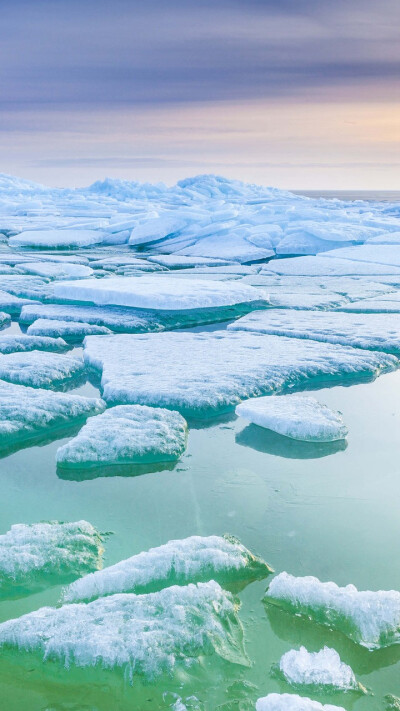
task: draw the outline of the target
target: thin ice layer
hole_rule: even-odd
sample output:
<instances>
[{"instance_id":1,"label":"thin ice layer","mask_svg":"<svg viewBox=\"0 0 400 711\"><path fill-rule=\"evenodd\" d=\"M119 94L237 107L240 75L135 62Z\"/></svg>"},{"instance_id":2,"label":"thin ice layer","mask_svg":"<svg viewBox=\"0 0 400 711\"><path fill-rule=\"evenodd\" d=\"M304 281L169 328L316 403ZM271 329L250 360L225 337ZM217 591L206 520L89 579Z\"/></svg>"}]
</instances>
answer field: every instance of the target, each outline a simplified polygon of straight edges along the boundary
<instances>
[{"instance_id":1,"label":"thin ice layer","mask_svg":"<svg viewBox=\"0 0 400 711\"><path fill-rule=\"evenodd\" d=\"M120 667L133 679L140 676L150 680L164 673L172 673L177 666L195 661L201 655L216 654L229 661L241 664L247 664L242 641L242 629L237 616L237 604L229 593L223 591L215 581L182 587L173 586L156 593L145 595L121 594L99 599L88 604L77 604L65 605L58 609L46 607L0 624L0 644L2 648L14 648L37 653L42 656L44 661L56 660L65 666L115 668Z\"/></svg>"},{"instance_id":2,"label":"thin ice layer","mask_svg":"<svg viewBox=\"0 0 400 711\"><path fill-rule=\"evenodd\" d=\"M333 250L331 258L326 258L326 253L323 252L317 256L306 256L291 258L285 258L269 262L262 273L271 273L280 275L301 276L367 276L372 277L376 275L400 275L400 267L394 266L363 262L355 260L339 258L335 255L337 250Z\"/></svg>"},{"instance_id":3,"label":"thin ice layer","mask_svg":"<svg viewBox=\"0 0 400 711\"><path fill-rule=\"evenodd\" d=\"M103 548L101 536L97 530L87 521L83 520L71 523L60 523L56 521L31 524L14 524L6 534L0 536L0 594L13 587L34 585L38 578L57 577L64 579L69 576L78 577L90 571L97 570L101 567Z\"/></svg>"},{"instance_id":4,"label":"thin ice layer","mask_svg":"<svg viewBox=\"0 0 400 711\"><path fill-rule=\"evenodd\" d=\"M21 309L20 323L30 324L39 319L82 322L105 327L118 331L138 332L157 331L163 328L162 321L156 313L139 311L122 307L110 307L88 306L72 304L32 304Z\"/></svg>"},{"instance_id":5,"label":"thin ice layer","mask_svg":"<svg viewBox=\"0 0 400 711\"><path fill-rule=\"evenodd\" d=\"M127 306L142 309L177 310L212 308L237 304L256 302L262 300L262 292L244 284L238 283L195 280L188 282L173 276L160 277L146 274L140 277L113 277L106 279L81 280L72 282L62 282L54 284L54 293L56 297L73 301L90 302L100 305L106 305Z\"/></svg>"},{"instance_id":6,"label":"thin ice layer","mask_svg":"<svg viewBox=\"0 0 400 711\"><path fill-rule=\"evenodd\" d=\"M56 388L62 386L65 382L82 375L85 366L82 359L75 356L36 350L25 352L15 352L0 356L0 379L17 384L41 388Z\"/></svg>"},{"instance_id":7,"label":"thin ice layer","mask_svg":"<svg viewBox=\"0 0 400 711\"><path fill-rule=\"evenodd\" d=\"M291 337L301 339L312 339L317 341L334 343L359 348L396 353L400 353L400 315L350 313L341 311L317 311L285 309L269 309L264 311L257 311L249 313L228 326L228 330L237 331L243 330L266 334Z\"/></svg>"},{"instance_id":8,"label":"thin ice layer","mask_svg":"<svg viewBox=\"0 0 400 711\"><path fill-rule=\"evenodd\" d=\"M344 691L359 690L360 688L353 671L350 666L341 661L340 657L336 650L326 647L317 652L309 652L302 645L299 650L292 649L281 657L279 664L279 671L287 682L294 686L316 687L334 691Z\"/></svg>"},{"instance_id":9,"label":"thin ice layer","mask_svg":"<svg viewBox=\"0 0 400 711\"><path fill-rule=\"evenodd\" d=\"M25 264L19 265L19 268L26 273L60 280L69 279L80 279L89 277L93 274L93 270L89 266L73 263L60 262L62 263L49 261L49 262L40 261L36 262L29 262Z\"/></svg>"},{"instance_id":10,"label":"thin ice layer","mask_svg":"<svg viewBox=\"0 0 400 711\"><path fill-rule=\"evenodd\" d=\"M172 540L165 544L134 556L74 582L64 592L64 601L75 602L122 592L146 592L177 584L182 585L214 579L221 583L259 579L265 578L272 570L262 559L253 554L233 536L212 536L206 537L193 536L180 540Z\"/></svg>"},{"instance_id":11,"label":"thin ice layer","mask_svg":"<svg viewBox=\"0 0 400 711\"><path fill-rule=\"evenodd\" d=\"M34 336L49 336L55 338L64 338L72 340L81 340L88 335L103 335L111 333L110 329L103 326L81 322L68 321L40 318L33 322L27 329L28 334Z\"/></svg>"},{"instance_id":12,"label":"thin ice layer","mask_svg":"<svg viewBox=\"0 0 400 711\"><path fill-rule=\"evenodd\" d=\"M339 587L333 582L323 583L314 577L296 577L284 572L273 579L265 595L266 602L276 605L296 615L303 615L316 622L341 632L357 643L370 649L375 649L400 643L400 591L358 591L354 585Z\"/></svg>"},{"instance_id":13,"label":"thin ice layer","mask_svg":"<svg viewBox=\"0 0 400 711\"><path fill-rule=\"evenodd\" d=\"M61 338L54 338L42 336L37 336L21 334L7 334L3 335L0 335L0 354L6 354L15 352L42 351L62 352L69 349L67 343Z\"/></svg>"},{"instance_id":14,"label":"thin ice layer","mask_svg":"<svg viewBox=\"0 0 400 711\"><path fill-rule=\"evenodd\" d=\"M26 230L14 236L10 237L9 244L12 247L25 247L53 249L86 247L103 242L104 233L98 230L82 229L38 229L36 230Z\"/></svg>"},{"instance_id":15,"label":"thin ice layer","mask_svg":"<svg viewBox=\"0 0 400 711\"><path fill-rule=\"evenodd\" d=\"M0 381L0 435L5 438L10 437L30 436L51 427L59 426L84 417L102 412L105 408L105 404L101 399L88 398L73 394L67 394L32 388Z\"/></svg>"},{"instance_id":16,"label":"thin ice layer","mask_svg":"<svg viewBox=\"0 0 400 711\"><path fill-rule=\"evenodd\" d=\"M283 694L271 693L268 696L258 699L256 703L256 711L345 711L344 707L339 707L331 704L323 705L317 701L305 697L301 697L295 694Z\"/></svg>"},{"instance_id":17,"label":"thin ice layer","mask_svg":"<svg viewBox=\"0 0 400 711\"><path fill-rule=\"evenodd\" d=\"M179 413L169 410L138 405L122 405L110 409L98 416L90 418L76 437L58 449L56 457L58 465L69 466L88 464L95 465L131 463L143 463L171 461L178 459L186 449L187 433L187 423Z\"/></svg>"},{"instance_id":18,"label":"thin ice layer","mask_svg":"<svg viewBox=\"0 0 400 711\"><path fill-rule=\"evenodd\" d=\"M344 439L348 432L342 418L341 413L333 411L313 398L300 395L287 395L285 396L271 396L249 399L239 404L236 408L236 414L256 425L266 428L284 436L299 440L311 442L329 442Z\"/></svg>"},{"instance_id":19,"label":"thin ice layer","mask_svg":"<svg viewBox=\"0 0 400 711\"><path fill-rule=\"evenodd\" d=\"M231 408L247 398L321 382L343 381L347 378L373 377L384 371L394 369L399 361L393 356L314 341L231 331L197 333L167 333L138 335L90 336L85 339L84 357L88 365L102 372L102 384L105 400L116 403L137 403L206 414Z\"/></svg>"}]
</instances>

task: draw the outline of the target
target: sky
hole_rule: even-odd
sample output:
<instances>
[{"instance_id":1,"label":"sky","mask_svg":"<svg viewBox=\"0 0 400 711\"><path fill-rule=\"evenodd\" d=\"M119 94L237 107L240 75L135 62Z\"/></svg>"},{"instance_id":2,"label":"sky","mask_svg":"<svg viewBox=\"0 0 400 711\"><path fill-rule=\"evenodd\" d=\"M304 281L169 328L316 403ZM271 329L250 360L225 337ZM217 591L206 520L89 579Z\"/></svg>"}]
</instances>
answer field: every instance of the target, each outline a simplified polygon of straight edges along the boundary
<instances>
[{"instance_id":1,"label":"sky","mask_svg":"<svg viewBox=\"0 0 400 711\"><path fill-rule=\"evenodd\" d=\"M2 0L0 21L0 171L52 185L84 185L107 176L172 183L181 178L200 173L218 173L228 177L291 189L400 189L400 0L267 0L28 0Z\"/></svg>"}]
</instances>

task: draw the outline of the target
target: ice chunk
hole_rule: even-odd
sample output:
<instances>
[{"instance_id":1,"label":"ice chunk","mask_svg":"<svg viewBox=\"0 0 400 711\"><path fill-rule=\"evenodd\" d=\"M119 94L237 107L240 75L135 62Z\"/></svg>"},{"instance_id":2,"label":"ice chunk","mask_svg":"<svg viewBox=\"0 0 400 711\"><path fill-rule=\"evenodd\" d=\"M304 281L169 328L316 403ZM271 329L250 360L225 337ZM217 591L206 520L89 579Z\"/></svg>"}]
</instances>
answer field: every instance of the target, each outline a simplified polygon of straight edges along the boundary
<instances>
[{"instance_id":1,"label":"ice chunk","mask_svg":"<svg viewBox=\"0 0 400 711\"><path fill-rule=\"evenodd\" d=\"M8 314L13 315L19 315L23 306L35 303L29 299L23 299L16 296L0 289L0 311L4 311Z\"/></svg>"},{"instance_id":2,"label":"ice chunk","mask_svg":"<svg viewBox=\"0 0 400 711\"><path fill-rule=\"evenodd\" d=\"M310 339L322 342L336 343L359 348L400 353L400 315L348 313L341 311L330 312L324 311L272 309L262 311L258 310L246 315L228 326L228 330L235 331L243 330L265 334L279 335L301 339Z\"/></svg>"},{"instance_id":3,"label":"ice chunk","mask_svg":"<svg viewBox=\"0 0 400 711\"><path fill-rule=\"evenodd\" d=\"M2 648L13 648L41 654L44 661L57 660L65 666L112 668L122 667L126 677L133 679L138 675L150 680L164 673L171 674L179 664L186 667L201 655L216 654L229 661L244 665L248 664L243 648L242 629L237 616L237 602L214 581L184 587L174 586L146 595L120 594L98 599L88 604L69 604L57 609L45 607L16 619L6 621L0 625L0 644Z\"/></svg>"},{"instance_id":4,"label":"ice chunk","mask_svg":"<svg viewBox=\"0 0 400 711\"><path fill-rule=\"evenodd\" d=\"M58 280L79 279L89 277L93 274L93 270L87 266L79 264L62 262L60 263L39 261L37 262L30 262L20 265L20 269L28 274L36 275Z\"/></svg>"},{"instance_id":5,"label":"ice chunk","mask_svg":"<svg viewBox=\"0 0 400 711\"><path fill-rule=\"evenodd\" d=\"M357 643L370 649L383 647L400 643L400 591L358 591L354 585L339 587L333 582L323 583L315 577L295 577L285 572L273 579L265 595L266 602L280 607L297 615L302 615L318 623L341 632Z\"/></svg>"},{"instance_id":6,"label":"ice chunk","mask_svg":"<svg viewBox=\"0 0 400 711\"><path fill-rule=\"evenodd\" d=\"M255 424L294 439L311 442L329 442L344 439L348 432L342 418L341 413L333 411L313 398L299 395L288 395L286 396L271 396L250 399L243 402L236 407L236 414Z\"/></svg>"},{"instance_id":7,"label":"ice chunk","mask_svg":"<svg viewBox=\"0 0 400 711\"><path fill-rule=\"evenodd\" d=\"M34 350L27 352L15 352L0 356L0 379L13 383L35 387L58 388L74 378L81 376L84 369L84 364L81 358L69 355Z\"/></svg>"},{"instance_id":8,"label":"ice chunk","mask_svg":"<svg viewBox=\"0 0 400 711\"><path fill-rule=\"evenodd\" d=\"M90 418L75 438L57 450L57 463L62 466L72 466L135 463L141 464L177 460L186 448L187 434L187 423L178 412L138 405L122 405L110 409L101 415Z\"/></svg>"},{"instance_id":9,"label":"ice chunk","mask_svg":"<svg viewBox=\"0 0 400 711\"><path fill-rule=\"evenodd\" d=\"M303 697L293 694L283 694L272 693L267 696L259 699L256 701L256 711L345 711L344 707L339 707L331 704L323 705L316 701L309 698Z\"/></svg>"},{"instance_id":10,"label":"ice chunk","mask_svg":"<svg viewBox=\"0 0 400 711\"><path fill-rule=\"evenodd\" d=\"M152 255L147 257L148 261L153 262L171 269L178 269L195 267L197 266L202 267L206 266L211 267L217 267L232 264L232 261L215 258L201 257L195 257L173 254L167 254L165 255Z\"/></svg>"},{"instance_id":11,"label":"ice chunk","mask_svg":"<svg viewBox=\"0 0 400 711\"><path fill-rule=\"evenodd\" d=\"M382 265L387 265L392 268L400 268L400 244L388 245L381 244L375 245L370 243L363 245L343 248L339 250L328 251L323 254L324 258L335 258L371 263L371 266Z\"/></svg>"},{"instance_id":12,"label":"ice chunk","mask_svg":"<svg viewBox=\"0 0 400 711\"><path fill-rule=\"evenodd\" d=\"M0 354L7 354L15 352L39 351L41 350L57 352L63 352L69 348L66 342L61 338L42 337L30 335L10 334L0 335Z\"/></svg>"},{"instance_id":13,"label":"ice chunk","mask_svg":"<svg viewBox=\"0 0 400 711\"><path fill-rule=\"evenodd\" d=\"M137 335L90 336L85 339L84 357L88 365L102 372L102 383L105 398L108 402L166 406L171 409L187 411L191 414L210 414L231 408L246 398L324 382L344 381L349 378L373 377L384 371L396 368L398 361L394 356L308 340L230 331L197 333L168 333Z\"/></svg>"},{"instance_id":14,"label":"ice chunk","mask_svg":"<svg viewBox=\"0 0 400 711\"><path fill-rule=\"evenodd\" d=\"M105 404L101 399L88 398L73 394L58 393L40 389L31 388L0 381L0 434L3 438L10 437L21 437L34 435L46 428L55 427L102 412L105 408Z\"/></svg>"},{"instance_id":15,"label":"ice chunk","mask_svg":"<svg viewBox=\"0 0 400 711\"><path fill-rule=\"evenodd\" d=\"M226 234L213 234L207 237L200 239L192 246L184 247L179 251L179 255L198 257L220 258L232 261L237 261L242 263L253 262L270 258L275 256L275 251L269 248L259 247L251 243L240 230L236 231L232 229Z\"/></svg>"},{"instance_id":16,"label":"ice chunk","mask_svg":"<svg viewBox=\"0 0 400 711\"><path fill-rule=\"evenodd\" d=\"M71 523L47 522L32 524L14 524L6 534L0 536L0 595L9 594L14 588L15 592L25 590L32 592L38 587L51 581L59 583L78 577L101 567L103 548L101 534L89 523L83 520Z\"/></svg>"},{"instance_id":17,"label":"ice chunk","mask_svg":"<svg viewBox=\"0 0 400 711\"><path fill-rule=\"evenodd\" d=\"M291 650L281 657L279 665L279 670L287 682L294 686L318 687L326 691L341 691L362 690L350 666L342 662L337 651L326 646L318 652L309 652L303 646L298 650Z\"/></svg>"},{"instance_id":18,"label":"ice chunk","mask_svg":"<svg viewBox=\"0 0 400 711\"><path fill-rule=\"evenodd\" d=\"M192 279L189 283L173 276L168 276L161 278L151 275L146 275L139 278L134 277L84 280L58 283L54 284L54 292L56 297L75 301L92 302L98 305L108 305L127 306L142 309L176 310L210 308L261 301L263 297L262 293L251 286L236 283L205 282L201 280Z\"/></svg>"},{"instance_id":19,"label":"ice chunk","mask_svg":"<svg viewBox=\"0 0 400 711\"><path fill-rule=\"evenodd\" d=\"M264 272L274 274L295 276L357 276L392 275L400 275L400 268L396 266L364 262L349 259L339 258L335 255L339 250L333 250L329 259L326 256L327 252L323 252L316 256L307 256L282 259L272 261L264 268Z\"/></svg>"},{"instance_id":20,"label":"ice chunk","mask_svg":"<svg viewBox=\"0 0 400 711\"><path fill-rule=\"evenodd\" d=\"M377 313L400 313L400 291L369 299L362 299L345 305L341 307L341 311L372 314Z\"/></svg>"},{"instance_id":21,"label":"ice chunk","mask_svg":"<svg viewBox=\"0 0 400 711\"><path fill-rule=\"evenodd\" d=\"M3 328L8 325L11 321L11 317L8 313L2 312L0 312L0 329Z\"/></svg>"},{"instance_id":22,"label":"ice chunk","mask_svg":"<svg viewBox=\"0 0 400 711\"><path fill-rule=\"evenodd\" d=\"M47 296L47 286L48 280L37 276L25 275L2 275L0 278L0 289L17 297L21 297L29 299L41 299Z\"/></svg>"},{"instance_id":23,"label":"ice chunk","mask_svg":"<svg viewBox=\"0 0 400 711\"><path fill-rule=\"evenodd\" d=\"M30 325L27 330L28 334L34 336L50 336L55 338L60 337L69 340L82 340L87 335L99 335L112 333L107 327L81 322L57 320L52 320L44 318L39 318Z\"/></svg>"},{"instance_id":24,"label":"ice chunk","mask_svg":"<svg viewBox=\"0 0 400 711\"><path fill-rule=\"evenodd\" d=\"M88 575L70 585L64 592L64 601L74 602L121 592L149 592L176 584L183 585L193 582L207 581L212 578L222 584L262 579L274 571L262 559L254 555L235 538L231 536L212 536L206 537L192 536L182 540L173 540L163 545L138 554L96 573Z\"/></svg>"},{"instance_id":25,"label":"ice chunk","mask_svg":"<svg viewBox=\"0 0 400 711\"><path fill-rule=\"evenodd\" d=\"M186 225L186 220L184 220L177 215L165 214L164 215L150 219L143 223L138 225L133 228L129 240L129 244L134 245L141 245L146 244L160 240L170 235L176 234L178 232Z\"/></svg>"},{"instance_id":26,"label":"ice chunk","mask_svg":"<svg viewBox=\"0 0 400 711\"><path fill-rule=\"evenodd\" d=\"M86 247L103 242L104 233L98 230L82 229L47 229L39 230L27 230L9 238L9 245L12 247L25 247L50 249L54 249Z\"/></svg>"}]
</instances>

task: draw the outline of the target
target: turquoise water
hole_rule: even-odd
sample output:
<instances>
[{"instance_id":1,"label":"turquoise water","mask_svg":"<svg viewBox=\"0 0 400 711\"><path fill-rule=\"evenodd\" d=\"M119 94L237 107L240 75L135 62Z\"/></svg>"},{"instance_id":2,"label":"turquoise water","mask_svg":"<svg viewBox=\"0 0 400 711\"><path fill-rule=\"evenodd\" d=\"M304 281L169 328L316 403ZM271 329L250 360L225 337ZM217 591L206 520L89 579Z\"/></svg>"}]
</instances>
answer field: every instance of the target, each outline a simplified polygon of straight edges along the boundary
<instances>
[{"instance_id":1,"label":"turquoise water","mask_svg":"<svg viewBox=\"0 0 400 711\"><path fill-rule=\"evenodd\" d=\"M187 451L175 468L137 475L113 476L67 481L57 474L55 452L66 439L25 449L0 459L0 531L5 532L13 523L55 519L69 521L85 518L103 532L113 532L106 540L106 565L172 539L195 535L234 533L246 546L264 557L278 572L285 570L296 575L311 575L343 585L352 582L360 589L400 589L400 569L396 554L400 533L400 371L382 376L372 383L320 390L313 394L322 402L342 412L349 431L347 446L299 444L249 424L233 415L191 427ZM0 660L0 708L9 711L120 711L171 709L175 693L184 699L195 695L206 710L243 711L253 708L255 699L272 691L291 691L290 687L272 677L271 668L286 651L301 644L314 651L325 645L334 646L373 695L315 695L319 700L363 711L384 708L384 694L399 694L400 646L369 653L337 633L263 605L262 598L267 581L250 584L238 594L250 667L240 667L211 657L171 679L163 677L153 684L129 686L117 672L94 670L65 670L27 655L4 655ZM60 586L23 598L0 602L1 622L59 600ZM82 394L95 395L99 392L89 382L78 389ZM193 700L187 708L197 708Z\"/></svg>"}]
</instances>

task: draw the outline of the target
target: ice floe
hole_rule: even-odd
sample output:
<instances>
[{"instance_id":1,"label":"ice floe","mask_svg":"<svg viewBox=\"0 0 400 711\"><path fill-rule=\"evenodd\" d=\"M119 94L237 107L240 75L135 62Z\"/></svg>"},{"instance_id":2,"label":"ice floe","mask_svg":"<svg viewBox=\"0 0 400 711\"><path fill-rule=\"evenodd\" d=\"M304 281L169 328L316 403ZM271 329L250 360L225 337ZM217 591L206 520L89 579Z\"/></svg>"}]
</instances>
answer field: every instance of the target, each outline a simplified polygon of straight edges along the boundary
<instances>
[{"instance_id":1,"label":"ice floe","mask_svg":"<svg viewBox=\"0 0 400 711\"><path fill-rule=\"evenodd\" d=\"M298 650L291 650L282 656L279 663L279 671L289 684L299 687L316 687L328 691L343 691L362 690L350 666L341 661L340 657L336 650L326 647L317 652L309 652L303 646Z\"/></svg>"},{"instance_id":2,"label":"ice floe","mask_svg":"<svg viewBox=\"0 0 400 711\"><path fill-rule=\"evenodd\" d=\"M273 571L261 558L253 554L233 536L192 536L185 539L171 541L158 547L142 552L94 574L90 574L71 584L64 592L63 599L68 602L74 602L122 592L146 592L177 584L181 585L213 579L223 584L263 579Z\"/></svg>"},{"instance_id":3,"label":"ice floe","mask_svg":"<svg viewBox=\"0 0 400 711\"><path fill-rule=\"evenodd\" d=\"M39 229L35 230L26 230L9 238L9 245L12 247L28 247L35 248L54 249L86 247L96 244L101 243L103 238L103 233L97 230L79 229L46 229L42 230Z\"/></svg>"},{"instance_id":4,"label":"ice floe","mask_svg":"<svg viewBox=\"0 0 400 711\"><path fill-rule=\"evenodd\" d=\"M240 664L248 664L243 647L242 630L237 614L238 603L214 581L184 587L173 586L158 592L144 595L118 594L96 600L90 603L68 604L58 608L46 607L0 624L0 645L4 650L14 648L28 652L37 652L45 662L58 661L66 667L78 667L123 668L126 677L134 680L137 675L150 680L164 673L171 674L180 664L186 667L201 655L215 654L229 661Z\"/></svg>"},{"instance_id":5,"label":"ice floe","mask_svg":"<svg viewBox=\"0 0 400 711\"><path fill-rule=\"evenodd\" d=\"M341 587L332 582L322 582L314 577L296 577L284 572L273 579L266 592L265 599L267 603L274 604L291 613L304 616L318 623L341 632L357 643L370 649L374 649L400 643L400 591L358 591L354 584Z\"/></svg>"},{"instance_id":6,"label":"ice floe","mask_svg":"<svg viewBox=\"0 0 400 711\"><path fill-rule=\"evenodd\" d=\"M341 311L321 311L278 309L269 309L251 312L228 326L229 330L236 331L243 330L266 334L286 336L301 339L310 339L322 342L328 342L360 348L400 353L400 315L379 313L373 314L350 313Z\"/></svg>"},{"instance_id":7,"label":"ice floe","mask_svg":"<svg viewBox=\"0 0 400 711\"><path fill-rule=\"evenodd\" d=\"M282 694L272 693L267 696L258 699L256 703L256 711L346 711L343 707L329 704L323 705L319 702L305 697L301 697L295 694Z\"/></svg>"},{"instance_id":8,"label":"ice floe","mask_svg":"<svg viewBox=\"0 0 400 711\"><path fill-rule=\"evenodd\" d=\"M88 366L102 372L102 384L105 399L111 403L125 404L136 403L186 411L190 414L212 414L236 406L242 399L318 383L343 382L351 378L370 378L398 366L395 356L309 340L266 335L241 331L216 331L204 333L168 333L137 335L90 336L85 339L84 357Z\"/></svg>"},{"instance_id":9,"label":"ice floe","mask_svg":"<svg viewBox=\"0 0 400 711\"><path fill-rule=\"evenodd\" d=\"M192 279L189 283L173 276L165 277L161 279L152 275L145 275L139 278L133 277L112 277L107 279L93 280L81 280L73 282L62 282L54 284L54 293L56 297L73 301L90 302L100 305L126 306L141 309L177 310L211 308L262 301L263 297L261 292L248 285L235 283L205 282L201 280Z\"/></svg>"},{"instance_id":10,"label":"ice floe","mask_svg":"<svg viewBox=\"0 0 400 711\"><path fill-rule=\"evenodd\" d=\"M348 432L347 428L340 413L333 411L313 398L300 395L282 395L248 399L236 406L236 414L255 424L291 438L308 442L329 442L344 439Z\"/></svg>"},{"instance_id":11,"label":"ice floe","mask_svg":"<svg viewBox=\"0 0 400 711\"><path fill-rule=\"evenodd\" d=\"M329 260L326 256L326 252L316 256L309 256L281 259L269 262L266 268L264 269L265 273L271 273L280 275L303 276L367 276L372 277L376 275L400 275L400 267L348 259L336 257L337 250L332 251Z\"/></svg>"},{"instance_id":12,"label":"ice floe","mask_svg":"<svg viewBox=\"0 0 400 711\"><path fill-rule=\"evenodd\" d=\"M7 334L3 335L0 335L0 354L7 354L17 352L39 351L43 350L45 351L62 352L68 350L69 346L62 338L55 338L44 336L39 336L20 334Z\"/></svg>"},{"instance_id":13,"label":"ice floe","mask_svg":"<svg viewBox=\"0 0 400 711\"><path fill-rule=\"evenodd\" d=\"M0 381L0 434L4 439L12 437L28 437L49 428L67 424L72 421L82 419L101 412L105 409L105 403L100 399L83 397L75 394L60 393L18 385Z\"/></svg>"},{"instance_id":14,"label":"ice floe","mask_svg":"<svg viewBox=\"0 0 400 711\"><path fill-rule=\"evenodd\" d=\"M187 437L187 423L178 412L157 408L138 405L121 405L108 410L99 416L90 418L77 436L57 451L57 463L62 466L95 465L133 463L137 464L177 460L185 450Z\"/></svg>"},{"instance_id":15,"label":"ice floe","mask_svg":"<svg viewBox=\"0 0 400 711\"><path fill-rule=\"evenodd\" d=\"M27 329L27 333L32 336L49 336L55 338L63 338L69 340L81 340L88 335L103 335L111 333L110 329L104 326L82 322L68 321L43 318L39 318L32 323Z\"/></svg>"},{"instance_id":16,"label":"ice floe","mask_svg":"<svg viewBox=\"0 0 400 711\"><path fill-rule=\"evenodd\" d=\"M2 312L0 312L0 329L3 328L8 325L11 321L11 317L8 313Z\"/></svg>"},{"instance_id":17,"label":"ice floe","mask_svg":"<svg viewBox=\"0 0 400 711\"><path fill-rule=\"evenodd\" d=\"M60 583L69 579L78 577L101 567L103 549L102 538L98 531L86 520L69 523L61 523L54 521L31 524L14 524L6 534L0 536L0 596L7 594L14 589L34 591L42 582L50 584L50 580Z\"/></svg>"},{"instance_id":18,"label":"ice floe","mask_svg":"<svg viewBox=\"0 0 400 711\"><path fill-rule=\"evenodd\" d=\"M59 280L80 279L89 277L93 274L93 270L89 266L73 263L59 262L48 262L40 261L38 262L30 262L20 265L18 268L28 274L41 276Z\"/></svg>"},{"instance_id":19,"label":"ice floe","mask_svg":"<svg viewBox=\"0 0 400 711\"><path fill-rule=\"evenodd\" d=\"M32 350L28 352L15 352L0 356L0 379L13 383L41 388L60 388L67 382L82 375L84 370L84 363L80 357L37 350Z\"/></svg>"}]
</instances>

